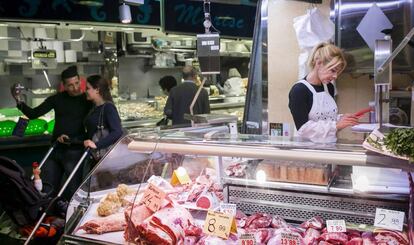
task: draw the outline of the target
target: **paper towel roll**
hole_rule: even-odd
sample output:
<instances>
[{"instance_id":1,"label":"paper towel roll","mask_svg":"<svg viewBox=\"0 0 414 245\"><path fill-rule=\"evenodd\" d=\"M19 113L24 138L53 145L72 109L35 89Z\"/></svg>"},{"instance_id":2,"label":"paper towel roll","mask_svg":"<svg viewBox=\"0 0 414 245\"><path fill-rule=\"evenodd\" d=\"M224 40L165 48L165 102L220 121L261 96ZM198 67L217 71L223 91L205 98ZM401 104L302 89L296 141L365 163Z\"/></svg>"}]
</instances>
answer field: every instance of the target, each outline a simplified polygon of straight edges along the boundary
<instances>
[{"instance_id":1,"label":"paper towel roll","mask_svg":"<svg viewBox=\"0 0 414 245\"><path fill-rule=\"evenodd\" d=\"M57 50L56 51L56 57L57 55L56 60L57 62L61 63L65 62L65 56L63 48L63 42L59 41L54 41L53 44L53 49Z\"/></svg>"},{"instance_id":2,"label":"paper towel roll","mask_svg":"<svg viewBox=\"0 0 414 245\"><path fill-rule=\"evenodd\" d=\"M73 63L77 61L76 52L75 50L66 50L64 51L65 61L67 63Z\"/></svg>"}]
</instances>

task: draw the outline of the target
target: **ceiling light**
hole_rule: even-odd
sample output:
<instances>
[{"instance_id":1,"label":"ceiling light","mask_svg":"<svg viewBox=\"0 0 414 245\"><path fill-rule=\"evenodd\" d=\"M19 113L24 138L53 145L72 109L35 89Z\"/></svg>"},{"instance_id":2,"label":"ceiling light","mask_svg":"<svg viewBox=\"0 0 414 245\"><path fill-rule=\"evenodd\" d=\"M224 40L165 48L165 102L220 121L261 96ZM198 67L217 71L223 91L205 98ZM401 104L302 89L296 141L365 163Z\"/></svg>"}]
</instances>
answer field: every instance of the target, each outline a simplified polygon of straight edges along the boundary
<instances>
[{"instance_id":1,"label":"ceiling light","mask_svg":"<svg viewBox=\"0 0 414 245\"><path fill-rule=\"evenodd\" d=\"M120 21L125 24L126 24L130 23L132 19L131 14L130 6L123 3L123 4L119 6L119 13Z\"/></svg>"},{"instance_id":2,"label":"ceiling light","mask_svg":"<svg viewBox=\"0 0 414 245\"><path fill-rule=\"evenodd\" d=\"M0 23L1 28L2 27L7 26L9 25L6 23Z\"/></svg>"}]
</instances>

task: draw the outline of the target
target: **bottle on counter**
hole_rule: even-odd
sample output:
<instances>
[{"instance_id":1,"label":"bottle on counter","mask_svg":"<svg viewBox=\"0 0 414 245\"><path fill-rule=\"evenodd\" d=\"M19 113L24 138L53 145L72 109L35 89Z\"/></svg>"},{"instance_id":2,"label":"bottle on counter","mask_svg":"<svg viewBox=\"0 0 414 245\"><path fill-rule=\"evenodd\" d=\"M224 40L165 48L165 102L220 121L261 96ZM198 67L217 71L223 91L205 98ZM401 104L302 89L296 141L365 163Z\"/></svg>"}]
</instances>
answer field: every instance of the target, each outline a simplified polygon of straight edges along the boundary
<instances>
[{"instance_id":1,"label":"bottle on counter","mask_svg":"<svg viewBox=\"0 0 414 245\"><path fill-rule=\"evenodd\" d=\"M37 191L41 192L43 188L42 181L40 177L41 169L40 171L39 164L37 162L33 162L32 166L34 179L34 185Z\"/></svg>"}]
</instances>

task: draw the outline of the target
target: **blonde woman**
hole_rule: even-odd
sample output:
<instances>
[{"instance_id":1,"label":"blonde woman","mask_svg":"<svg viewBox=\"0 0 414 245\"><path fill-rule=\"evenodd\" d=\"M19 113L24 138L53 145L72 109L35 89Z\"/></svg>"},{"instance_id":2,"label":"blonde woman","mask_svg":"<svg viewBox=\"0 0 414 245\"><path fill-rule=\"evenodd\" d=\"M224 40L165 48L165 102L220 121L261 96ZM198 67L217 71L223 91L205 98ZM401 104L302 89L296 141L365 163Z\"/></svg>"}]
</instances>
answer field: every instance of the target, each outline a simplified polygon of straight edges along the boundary
<instances>
[{"instance_id":1,"label":"blonde woman","mask_svg":"<svg viewBox=\"0 0 414 245\"><path fill-rule=\"evenodd\" d=\"M289 107L293 117L298 134L298 136L309 139L314 142L321 142L325 143L337 141L336 134L341 129L358 124L358 117L353 114L347 114L338 116L338 109L334 97L334 87L331 82L337 79L346 66L346 61L343 53L339 48L332 44L326 43L321 43L315 47L313 52L309 59L309 63L310 71L306 77L296 82L290 91L289 96Z\"/></svg>"}]
</instances>

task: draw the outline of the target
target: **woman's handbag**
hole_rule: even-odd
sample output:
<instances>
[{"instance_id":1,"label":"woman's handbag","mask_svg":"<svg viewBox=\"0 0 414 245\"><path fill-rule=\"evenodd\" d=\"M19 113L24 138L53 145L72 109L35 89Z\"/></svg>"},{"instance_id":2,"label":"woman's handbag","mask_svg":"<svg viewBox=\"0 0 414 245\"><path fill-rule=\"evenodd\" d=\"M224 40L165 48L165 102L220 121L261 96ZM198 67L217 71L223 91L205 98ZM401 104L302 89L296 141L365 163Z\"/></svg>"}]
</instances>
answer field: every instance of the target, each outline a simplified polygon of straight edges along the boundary
<instances>
[{"instance_id":1,"label":"woman's handbag","mask_svg":"<svg viewBox=\"0 0 414 245\"><path fill-rule=\"evenodd\" d=\"M100 140L104 138L109 135L109 130L104 128L104 113L105 105L104 103L100 112L99 117L97 128L97 130L93 136L92 137L92 141L96 143ZM93 157L97 162L99 160L109 151L110 147L110 146L107 147L99 149L93 149L91 152L91 153Z\"/></svg>"}]
</instances>

